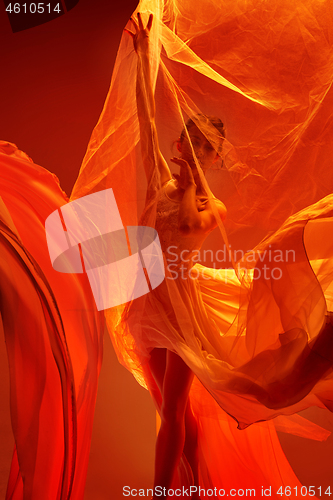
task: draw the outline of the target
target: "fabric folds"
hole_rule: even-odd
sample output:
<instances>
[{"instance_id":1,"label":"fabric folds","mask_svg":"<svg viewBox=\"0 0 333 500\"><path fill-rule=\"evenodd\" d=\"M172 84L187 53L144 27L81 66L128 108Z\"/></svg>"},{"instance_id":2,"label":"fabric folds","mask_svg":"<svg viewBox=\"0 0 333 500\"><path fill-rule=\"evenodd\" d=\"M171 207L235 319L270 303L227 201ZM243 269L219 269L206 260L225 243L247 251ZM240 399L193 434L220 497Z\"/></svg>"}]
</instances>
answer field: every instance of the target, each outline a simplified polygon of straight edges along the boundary
<instances>
[{"instance_id":1,"label":"fabric folds","mask_svg":"<svg viewBox=\"0 0 333 500\"><path fill-rule=\"evenodd\" d=\"M193 386L190 397L200 423L211 418L201 435L203 444L212 427L230 415L242 430L232 434L241 447L258 422L279 419L284 430L294 428L295 421L286 417L312 405L332 409L332 323L327 311L331 309L332 255L331 221L332 213L332 42L332 6L329 1L267 2L263 1L201 0L197 3L172 0L142 0L137 8L146 22L151 12L154 17L150 40L151 75L155 93L156 119L160 148L167 161L176 153L174 145L190 117L215 148L220 138L201 116L214 114L223 120L227 130L218 167L201 179L211 203L217 197L225 203L228 215L224 227L215 210L220 232L212 234L203 247L212 251L211 267L197 263L191 270L195 277L175 277L168 268L167 247L163 247L167 274L165 282L148 295L106 313L109 331L119 359L141 383L153 391L147 363L151 347L166 347L178 353L192 369L206 390L202 402L212 397L222 408L211 417L208 404L195 406L197 387ZM102 114L93 134L72 194L74 198L112 186L125 225L142 224L155 227L162 189L157 173L149 185L149 204L145 204L146 187L143 160L148 154L144 138L140 136L136 99L137 58L131 37L124 31L119 49L110 89ZM268 422L261 437L250 438L250 447L267 445L267 456L275 456L283 469L278 442L268 437L272 428ZM211 443L212 477L223 477L223 466L217 468L219 445ZM264 473L268 483L275 481L278 473L253 465L252 480ZM287 465L286 474L291 484L297 483ZM217 255L222 250L228 255L221 262Z\"/></svg>"},{"instance_id":2,"label":"fabric folds","mask_svg":"<svg viewBox=\"0 0 333 500\"><path fill-rule=\"evenodd\" d=\"M214 195L225 203L228 215L224 226L215 212L220 232L210 235L203 247L212 251L210 269L202 258L190 271L197 276L174 277L168 268L167 247L163 247L167 274L165 282L148 295L106 313L109 331L119 359L142 384L154 392L147 364L151 347L166 347L178 353L192 369L206 390L201 401L215 400L221 408L209 424L212 428L229 415L237 421L239 429L232 437L242 446L258 422L279 418L283 429L288 429L287 417L311 405L332 409L332 323L327 311L331 309L332 255L331 221L332 213L332 33L332 4L328 1L268 2L262 1L202 0L198 2L142 0L137 8L146 23L151 12L154 16L150 40L151 75L155 93L156 119L160 148L167 161L175 154L174 145L190 117L215 148L220 137L202 116L214 115L223 119L227 132L218 166L201 179L214 208ZM148 155L147 146L140 132L136 100L137 57L131 37L124 31L119 49L110 89L101 117L93 133L71 198L75 198L112 186L125 225L142 224L155 228L160 199L164 192L157 174L149 172L149 203L145 205L146 185L142 158ZM268 437L271 428L269 421L261 438L250 438L249 447L267 445L265 456L275 456L280 474L294 484L296 480L287 465L283 476L283 461L277 441ZM267 483L276 481L277 473L254 464L252 479L264 472ZM220 449L217 442L211 444L210 455L217 457ZM194 384L190 397L194 408L197 389ZM201 436L203 445L210 432L207 425ZM199 422L207 416L195 408ZM228 255L221 262L217 255L222 250ZM216 467L216 479L222 476L220 467ZM295 427L295 421L290 420L290 429ZM237 471L237 459L232 463Z\"/></svg>"},{"instance_id":3,"label":"fabric folds","mask_svg":"<svg viewBox=\"0 0 333 500\"><path fill-rule=\"evenodd\" d=\"M6 498L56 499L83 498L99 370L101 365L103 321L94 308L91 291L85 275L62 275L52 269L47 247L44 226L46 217L66 202L66 197L60 188L55 176L30 161L28 157L13 145L2 141L0 154L1 170L1 223L1 313L9 363L10 377L11 420L16 445L11 469Z\"/></svg>"},{"instance_id":4,"label":"fabric folds","mask_svg":"<svg viewBox=\"0 0 333 500\"><path fill-rule=\"evenodd\" d=\"M312 405L332 410L333 327L329 313L332 309L332 229L333 145L332 138L333 12L330 0L271 1L223 0L141 0L138 9L146 22L150 13L155 14L150 39L151 74L156 100L156 122L161 150L167 161L175 154L174 145L190 117L215 148L221 138L201 115L216 115L224 121L227 130L218 166L201 179L210 201L221 198L229 214L224 226L217 216L219 229L210 235L203 247L212 251L210 268L202 258L186 267L185 277L171 273L167 244L163 247L167 277L159 287L141 298L105 311L109 332L119 359L154 396L155 389L147 363L152 347L165 347L179 354L197 375L189 396L199 427L200 470L202 485L226 488L271 487L285 486L300 486L281 450L272 422L287 431L306 436L315 429L293 414ZM61 275L52 270L46 248L44 223L47 216L67 201L53 176L31 162L9 144L1 144L1 271L6 284L6 295L1 297L11 376L12 423L17 444L6 498L23 499L22 486L25 481L26 498L82 499L101 353L101 317L96 314L85 275ZM143 160L148 152L140 131L136 100L137 57L131 37L124 31L103 112L93 132L71 200L112 187L124 226L145 225L155 227L160 198L165 195L156 171L152 172L148 198ZM184 458L179 466L179 482L191 481ZM177 246L177 233L169 231L166 241ZM52 422L52 455L47 454L50 426ZM328 434L316 427L316 439L324 439ZM18 308L20 320L12 324ZM228 256L220 260L218 251Z\"/></svg>"}]
</instances>

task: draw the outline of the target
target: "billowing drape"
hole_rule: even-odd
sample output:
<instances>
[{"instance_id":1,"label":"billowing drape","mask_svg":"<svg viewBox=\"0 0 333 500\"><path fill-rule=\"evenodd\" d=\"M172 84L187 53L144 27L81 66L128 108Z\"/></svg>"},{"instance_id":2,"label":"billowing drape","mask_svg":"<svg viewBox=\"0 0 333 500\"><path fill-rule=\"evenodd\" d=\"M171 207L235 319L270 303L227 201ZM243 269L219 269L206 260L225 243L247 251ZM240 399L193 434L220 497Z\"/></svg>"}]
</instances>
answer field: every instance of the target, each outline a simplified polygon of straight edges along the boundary
<instances>
[{"instance_id":1,"label":"billowing drape","mask_svg":"<svg viewBox=\"0 0 333 500\"><path fill-rule=\"evenodd\" d=\"M220 488L267 487L278 487L299 485L279 446L272 422L289 431L324 439L326 433L290 415L311 405L332 409L332 326L325 318L332 295L330 288L332 280L332 156L332 6L330 0L271 1L225 0L142 0L138 8L146 22L151 11L155 15L150 40L151 73L156 103L156 122L161 150L167 161L175 154L174 144L190 116L212 144L219 140L216 130L200 118L202 114L220 116L227 131L218 165L201 180L214 207L213 195L225 202L229 216L209 238L214 267L231 267L220 272L197 263L193 268L193 279L173 279L166 260L166 279L155 292L104 312L119 360L155 395L148 363L150 347L166 347L178 353L197 375L189 397L199 425L200 472L203 485ZM16 445L7 498L22 499L22 478L26 489L26 498L82 498L83 494L98 373L101 359L101 325L85 275L61 274L52 269L46 246L44 220L67 201L52 175L37 166L6 144L1 155L1 271L6 287L1 299L11 378L11 412ZM124 226L143 224L155 227L156 208L161 192L158 175L153 175L148 208L143 160L147 151L140 131L136 100L137 58L130 35L123 33L110 89L100 120L94 129L71 200L112 187ZM220 263L217 251L224 250L235 258ZM183 460L179 469L181 482L186 478L186 466ZM244 252L236 257L232 250L239 247Z\"/></svg>"},{"instance_id":2,"label":"billowing drape","mask_svg":"<svg viewBox=\"0 0 333 500\"><path fill-rule=\"evenodd\" d=\"M210 200L215 196L225 203L228 213L224 226L218 219L220 232L210 236L213 270L195 264L192 280L173 279L168 264L165 282L155 291L127 305L106 312L111 338L121 362L130 369L140 383L152 389L147 362L151 347L166 347L178 353L192 369L207 390L199 399L196 384L191 391L191 400L198 418L212 418L211 429L225 418L209 409L214 400L244 429L256 422L294 413L311 405L332 409L332 327L326 315L331 296L333 242L331 237L332 197L332 54L332 4L328 1L277 2L230 0L170 1L142 0L137 8L147 23L149 12L154 14L150 43L151 74L156 101L156 122L161 150L167 161L176 153L175 144L190 117L213 146L220 136L201 115L215 115L223 120L227 132L218 166L201 179ZM141 135L136 100L137 58L131 37L125 32L121 40L110 89L102 114L93 134L71 199L109 187L113 188L124 226L142 224L155 227L156 208L162 195L157 174L149 186L150 204L145 207L146 187L143 163L148 150L145 140ZM246 439L252 447L259 441L243 432L236 435L240 445ZM226 250L228 258L221 264L216 251ZM277 453L278 445L270 443L267 454ZM265 476L268 484L274 474L266 471ZM256 472L251 472L249 482L256 481ZM224 268L232 265L230 269L216 272L215 267Z\"/></svg>"},{"instance_id":3,"label":"billowing drape","mask_svg":"<svg viewBox=\"0 0 333 500\"><path fill-rule=\"evenodd\" d=\"M83 498L88 461L99 370L101 365L103 320L94 306L91 290L85 275L63 274L57 272L52 268L45 236L45 219L54 211L67 202L67 197L61 190L55 176L32 162L27 156L11 144L0 141L1 208L1 239L1 314L9 364L11 421L16 445L11 469L6 499L76 499Z\"/></svg>"}]
</instances>

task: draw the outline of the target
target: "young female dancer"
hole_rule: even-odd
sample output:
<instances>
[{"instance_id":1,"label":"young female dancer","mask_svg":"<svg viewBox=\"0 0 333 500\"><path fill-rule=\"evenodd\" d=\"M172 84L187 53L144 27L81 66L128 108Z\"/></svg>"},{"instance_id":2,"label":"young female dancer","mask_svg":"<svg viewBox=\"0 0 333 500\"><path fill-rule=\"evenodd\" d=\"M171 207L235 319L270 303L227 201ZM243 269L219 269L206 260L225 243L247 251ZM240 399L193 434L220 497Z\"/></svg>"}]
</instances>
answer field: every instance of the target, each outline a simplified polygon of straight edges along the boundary
<instances>
[{"instance_id":1,"label":"young female dancer","mask_svg":"<svg viewBox=\"0 0 333 500\"><path fill-rule=\"evenodd\" d=\"M226 212L225 206L218 200L209 200L200 177L218 160L224 135L223 123L219 118L201 116L200 119L210 127L214 127L218 139L215 148L191 119L187 122L187 133L184 129L177 144L180 158L175 157L170 160L180 167L180 173L172 175L169 168L158 147L158 140L154 117L154 98L150 75L149 50L149 35L154 17L150 15L146 29L143 24L140 13L137 20L130 18L135 31L125 30L132 36L135 49L138 55L137 102L140 125L140 133L144 140L143 150L150 152L145 156L146 170L152 172L151 162L157 162L162 190L160 199L157 205L156 224L164 253L174 244L178 255L194 255L206 237L217 225L212 203L215 203L220 217L224 220ZM188 400L189 392L194 376L192 371L178 354L166 348L153 348L150 353L149 366L161 395L155 398L160 401L161 426L156 443L155 476L154 485L169 490L176 470L183 452L191 468L195 485L199 485L197 446L197 425ZM156 294L157 296L167 292L163 283ZM191 268L191 263L186 261L187 273ZM180 257L177 263L180 267L184 264ZM200 176L197 165L203 170ZM164 301L164 308L171 304ZM196 493L192 498L200 498ZM152 181L148 178L148 187ZM186 275L185 280L191 279Z\"/></svg>"},{"instance_id":2,"label":"young female dancer","mask_svg":"<svg viewBox=\"0 0 333 500\"><path fill-rule=\"evenodd\" d=\"M125 30L131 35L138 58L137 75L137 103L143 161L148 180L147 207L153 197L157 197L155 227L159 233L162 249L166 258L172 246L175 255L172 284L169 276L159 287L149 293L140 312L140 320L131 318L131 306L128 310L126 320L140 350L145 351L152 380L148 384L161 415L161 428L157 437L154 486L169 489L183 454L183 462L189 464L195 485L199 485L199 472L197 443L198 427L189 402L189 394L196 368L201 380L217 399L227 406L234 403L242 414L245 423L239 422L239 427L246 428L246 404L249 403L249 421L271 418L282 408L298 404L330 369L332 362L330 354L323 363L323 352L332 350L332 327L319 319L316 326L317 340L308 345L302 309L311 317L310 311L314 303L305 305L304 297L290 296L294 283L288 281L289 264L280 267L285 279L266 278L265 267L269 258L265 244L257 250L262 255L255 270L261 272L262 280L255 284L248 307L249 315L247 339L235 331L233 348L228 335L222 336L212 318L212 310L204 304L200 288L192 277L194 258L206 237L227 214L223 204L209 195L204 175L217 159L221 150L224 136L223 123L218 119L197 115L189 119L177 144L180 157L170 159L181 168L179 175L172 175L159 149L155 120L154 95L150 76L149 37L153 19L151 14L145 29L139 13L138 20L131 19L134 31ZM294 243L297 255L294 264L295 277L305 265L307 274L308 260L299 244L304 227L303 222L298 226L292 227L289 238L287 223L282 237L271 243L270 248L285 253ZM271 300L280 309L280 316L273 319L277 308L268 302L264 337L257 319L265 309L264 300ZM285 332L282 340L274 344L268 334L280 322ZM253 334L261 345L262 353L251 352L251 338ZM311 275L302 278L311 291L316 288ZM161 188L155 195L151 185L156 183L156 166ZM251 417L253 399L256 412L260 401L261 417ZM227 393L222 394L214 379L220 370L221 389ZM240 410L237 401L238 393L244 399L244 410ZM199 365L204 366L210 379L201 376ZM245 268L251 260L249 256L244 262ZM196 491L191 498L200 498ZM275 350L269 349L270 341ZM177 302L183 305L177 310ZM218 307L224 309L221 301Z\"/></svg>"}]
</instances>

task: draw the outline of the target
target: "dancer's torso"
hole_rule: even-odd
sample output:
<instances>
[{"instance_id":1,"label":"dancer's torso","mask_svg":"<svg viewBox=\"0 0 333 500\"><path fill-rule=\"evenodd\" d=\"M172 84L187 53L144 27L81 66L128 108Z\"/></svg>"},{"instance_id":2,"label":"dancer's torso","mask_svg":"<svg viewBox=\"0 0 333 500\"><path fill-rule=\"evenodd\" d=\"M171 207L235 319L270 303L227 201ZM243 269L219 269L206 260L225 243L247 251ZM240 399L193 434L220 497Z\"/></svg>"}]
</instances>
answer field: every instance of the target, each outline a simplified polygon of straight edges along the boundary
<instances>
[{"instance_id":1,"label":"dancer's torso","mask_svg":"<svg viewBox=\"0 0 333 500\"><path fill-rule=\"evenodd\" d=\"M177 270L181 268L185 271L189 269L195 264L199 250L208 233L203 233L185 236L180 233L178 225L178 217L181 199L175 187L174 180L171 180L165 184L161 190L157 200L157 207L155 227L158 233L162 248L169 266L171 270ZM208 200L207 196L196 196L197 209L200 211L204 210Z\"/></svg>"}]
</instances>

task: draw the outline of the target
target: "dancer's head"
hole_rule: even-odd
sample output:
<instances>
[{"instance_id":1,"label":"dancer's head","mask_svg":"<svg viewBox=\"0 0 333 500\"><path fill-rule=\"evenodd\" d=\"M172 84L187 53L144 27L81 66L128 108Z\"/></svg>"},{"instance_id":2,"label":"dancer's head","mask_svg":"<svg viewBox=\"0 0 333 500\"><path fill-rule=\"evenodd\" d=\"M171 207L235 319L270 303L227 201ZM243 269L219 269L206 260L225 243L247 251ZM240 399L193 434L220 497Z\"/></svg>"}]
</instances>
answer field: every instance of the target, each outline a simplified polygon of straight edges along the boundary
<instances>
[{"instance_id":1,"label":"dancer's head","mask_svg":"<svg viewBox=\"0 0 333 500\"><path fill-rule=\"evenodd\" d=\"M177 147L181 154L182 158L188 161L190 165L193 164L193 151L203 171L205 171L214 164L222 153L222 147L225 136L225 131L224 126L220 118L213 116L207 116L202 114L198 114L189 119L186 123L187 134L185 128L182 131L179 139L177 143Z\"/></svg>"}]
</instances>

